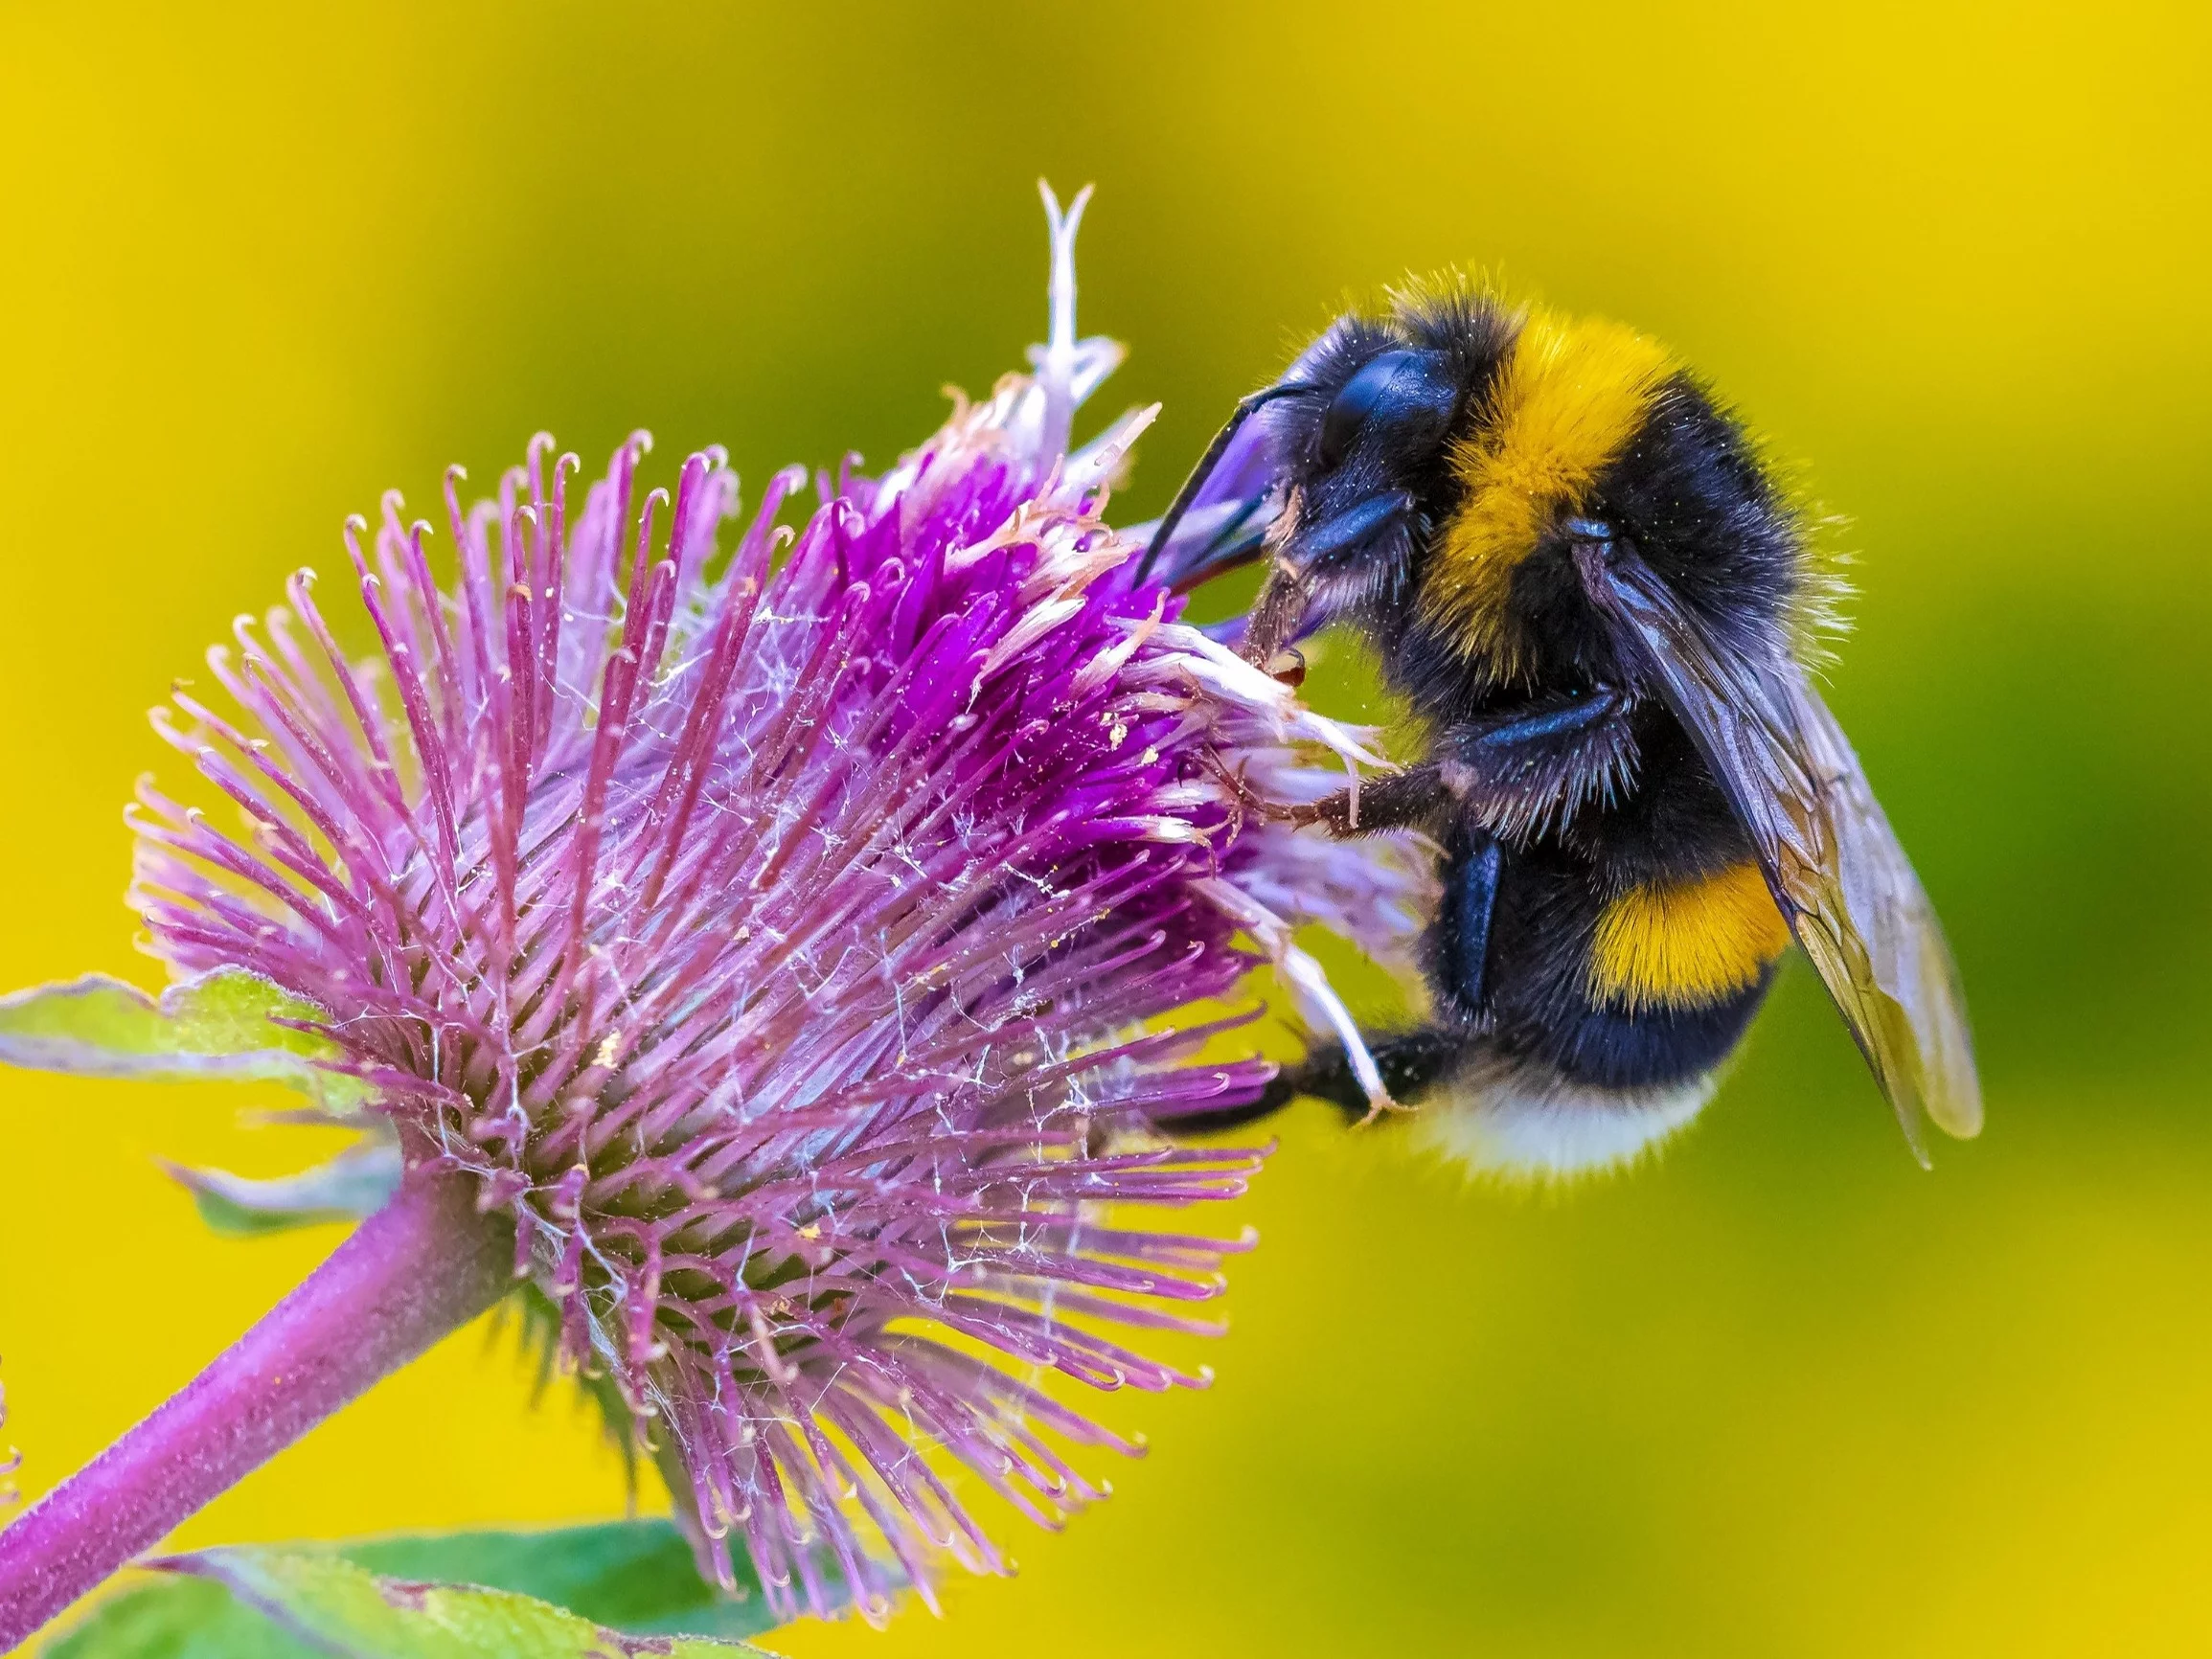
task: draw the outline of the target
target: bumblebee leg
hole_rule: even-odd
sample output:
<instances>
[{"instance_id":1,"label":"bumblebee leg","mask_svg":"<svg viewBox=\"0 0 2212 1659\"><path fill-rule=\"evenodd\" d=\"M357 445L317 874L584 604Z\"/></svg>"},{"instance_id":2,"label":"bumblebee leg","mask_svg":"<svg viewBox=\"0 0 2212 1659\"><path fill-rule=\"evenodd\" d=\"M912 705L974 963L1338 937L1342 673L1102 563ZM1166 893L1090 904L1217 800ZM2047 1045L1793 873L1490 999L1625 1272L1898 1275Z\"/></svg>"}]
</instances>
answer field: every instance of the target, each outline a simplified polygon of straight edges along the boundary
<instances>
[{"instance_id":1,"label":"bumblebee leg","mask_svg":"<svg viewBox=\"0 0 2212 1659\"><path fill-rule=\"evenodd\" d=\"M1507 719L1466 724L1449 729L1466 746L1504 754L1519 749L1540 749L1554 745L1561 739L1583 737L1628 713L1632 701L1620 688L1602 685L1566 699L1546 702Z\"/></svg>"},{"instance_id":2,"label":"bumblebee leg","mask_svg":"<svg viewBox=\"0 0 2212 1659\"><path fill-rule=\"evenodd\" d=\"M1431 989L1448 1011L1471 1028L1484 1019L1493 921L1504 862L1504 850L1497 840L1478 828L1463 824L1452 828L1440 875L1444 898L1425 937Z\"/></svg>"},{"instance_id":3,"label":"bumblebee leg","mask_svg":"<svg viewBox=\"0 0 2212 1659\"><path fill-rule=\"evenodd\" d=\"M1437 834L1455 809L1455 802L1436 762L1426 762L1391 776L1362 784L1357 794L1356 816L1352 792L1344 789L1292 811L1289 819L1295 824L1319 824L1338 837L1410 827Z\"/></svg>"},{"instance_id":4,"label":"bumblebee leg","mask_svg":"<svg viewBox=\"0 0 2212 1659\"><path fill-rule=\"evenodd\" d=\"M1553 699L1513 716L1447 727L1433 741L1436 759L1359 788L1356 809L1351 792L1343 790L1289 813L1291 823L1322 825L1336 837L1410 827L1441 837L1451 822L1468 815L1494 832L1516 840L1566 820L1582 803L1625 791L1635 776L1636 747L1630 717L1635 701L1618 688L1601 687L1576 696Z\"/></svg>"},{"instance_id":5,"label":"bumblebee leg","mask_svg":"<svg viewBox=\"0 0 2212 1659\"><path fill-rule=\"evenodd\" d=\"M1446 896L1427 938L1433 960L1432 981L1446 1012L1457 1016L1458 1024L1439 1023L1372 1038L1367 1045L1390 1099L1414 1102L1479 1039L1474 1033L1485 996L1492 920L1504 861L1504 848L1477 827L1459 825L1450 831L1442 877ZM1206 1132L1236 1127L1268 1117L1294 1099L1309 1097L1329 1101L1356 1124L1376 1116L1376 1105L1340 1040L1315 1046L1303 1060L1283 1068L1253 1102L1173 1120L1163 1125L1174 1133Z\"/></svg>"},{"instance_id":6,"label":"bumblebee leg","mask_svg":"<svg viewBox=\"0 0 2212 1659\"><path fill-rule=\"evenodd\" d=\"M1332 1042L1312 1050L1304 1059L1283 1069L1256 1101L1239 1106L1174 1119L1165 1126L1176 1134L1218 1132L1261 1121L1300 1098L1316 1098L1334 1105L1355 1124L1370 1116L1370 1103L1340 1044ZM1411 1100L1433 1084L1468 1047L1469 1037L1442 1027L1430 1026L1374 1039L1369 1045L1392 1097Z\"/></svg>"},{"instance_id":7,"label":"bumblebee leg","mask_svg":"<svg viewBox=\"0 0 2212 1659\"><path fill-rule=\"evenodd\" d=\"M1270 566L1247 616L1242 653L1248 662L1264 667L1295 633L1306 612L1311 597L1304 580L1279 558Z\"/></svg>"},{"instance_id":8,"label":"bumblebee leg","mask_svg":"<svg viewBox=\"0 0 2212 1659\"><path fill-rule=\"evenodd\" d=\"M1585 802L1608 800L1629 788L1635 776L1637 750L1631 720L1635 699L1619 688L1601 686L1575 696L1548 699L1508 717L1462 723L1439 733L1433 745L1443 783L1465 811L1495 832L1516 841L1565 823Z\"/></svg>"},{"instance_id":9,"label":"bumblebee leg","mask_svg":"<svg viewBox=\"0 0 2212 1659\"><path fill-rule=\"evenodd\" d=\"M1402 489L1369 497L1325 520L1304 526L1281 547L1250 612L1243 653L1254 664L1264 664L1309 625L1309 611L1316 593L1326 594L1348 574L1364 570L1368 584L1382 577L1386 568L1402 571L1410 548L1406 526L1417 506L1412 496Z\"/></svg>"}]
</instances>

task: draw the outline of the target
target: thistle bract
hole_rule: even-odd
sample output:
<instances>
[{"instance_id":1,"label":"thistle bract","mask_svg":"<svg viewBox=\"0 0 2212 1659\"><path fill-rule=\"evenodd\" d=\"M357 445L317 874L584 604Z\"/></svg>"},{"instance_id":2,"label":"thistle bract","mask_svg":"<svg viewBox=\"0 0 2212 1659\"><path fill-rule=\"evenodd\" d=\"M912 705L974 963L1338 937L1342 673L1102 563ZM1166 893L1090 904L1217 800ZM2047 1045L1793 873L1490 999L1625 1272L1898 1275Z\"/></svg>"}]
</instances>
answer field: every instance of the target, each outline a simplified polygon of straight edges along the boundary
<instances>
[{"instance_id":1,"label":"thistle bract","mask_svg":"<svg viewBox=\"0 0 2212 1659\"><path fill-rule=\"evenodd\" d=\"M1316 797L1367 759L1359 740L1177 619L1177 601L1127 576L1132 549L1100 515L1142 415L1068 454L1068 420L1118 354L1072 332L1071 223L1057 223L1056 328L1032 377L1012 376L884 476L822 478L802 527L779 527L804 474L779 474L748 519L720 455L692 455L672 493L640 491L641 436L586 490L545 438L474 508L445 490L458 576L440 584L429 532L388 497L381 528L349 527L353 578L381 651L358 662L342 649L304 572L287 603L209 658L228 702L180 690L166 731L244 817L238 831L144 786L135 898L156 951L179 975L241 966L308 1001L414 1165L467 1171L516 1224L516 1267L558 1302L566 1356L608 1375L680 1461L679 1493L710 1566L728 1572L712 1539L737 1529L786 1610L926 1584L938 1552L988 1570L1001 1561L953 1490L955 1465L1048 1523L1095 1492L1058 1445L1112 1439L1038 1386L1045 1368L1106 1388L1196 1381L1129 1346L1132 1330L1191 1328L1235 1241L1138 1226L1112 1205L1186 1205L1238 1193L1258 1155L1169 1146L1155 1129L1256 1096L1267 1067L1194 1058L1223 1021L1169 1028L1162 1015L1231 993L1260 953L1274 956L1311 1012L1349 1025L1290 937L1302 896L1379 941L1410 933L1417 875L1387 848L1316 850L1265 820L1269 807Z\"/></svg>"}]
</instances>

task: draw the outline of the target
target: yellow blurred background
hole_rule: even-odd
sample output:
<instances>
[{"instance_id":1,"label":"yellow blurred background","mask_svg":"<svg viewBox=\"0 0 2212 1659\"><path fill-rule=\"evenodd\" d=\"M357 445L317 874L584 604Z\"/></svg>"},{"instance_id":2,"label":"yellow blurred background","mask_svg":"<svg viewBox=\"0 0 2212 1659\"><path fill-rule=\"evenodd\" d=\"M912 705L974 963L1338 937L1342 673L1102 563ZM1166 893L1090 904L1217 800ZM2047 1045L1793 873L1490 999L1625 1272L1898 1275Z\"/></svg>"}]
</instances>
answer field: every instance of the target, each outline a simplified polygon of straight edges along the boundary
<instances>
[{"instance_id":1,"label":"yellow blurred background","mask_svg":"<svg viewBox=\"0 0 2212 1659\"><path fill-rule=\"evenodd\" d=\"M1265 1244L1239 1271L1211 1393L1110 1406L1153 1440L1112 1501L1058 1536L1010 1534L1023 1576L952 1585L946 1618L782 1633L790 1654L2192 1654L2212 1647L2212 1132L2207 1121L2212 443L2208 15L2200 5L1242 7L17 7L0 9L0 987L100 968L135 975L119 807L141 768L176 769L142 714L296 563L339 561L338 522L395 484L427 506L448 460L489 482L540 425L595 460L641 423L674 456L720 440L748 475L856 448L881 463L932 428L944 381L982 389L1042 330L1044 242L1033 180L1100 187L1083 246L1083 322L1135 348L1110 401L1166 399L1127 512L1155 512L1235 395L1267 378L1345 292L1456 259L1666 337L1739 401L1850 527L1863 596L1833 696L1950 925L1978 1019L1991 1128L1920 1172L1806 970L1794 968L1708 1118L1657 1166L1558 1198L1470 1191L1396 1142L1295 1113L1249 1211ZM152 1166L155 1153L273 1173L318 1151L303 1131L241 1128L236 1094L0 1077L0 1373L35 1495L182 1382L331 1247L334 1234L218 1241ZM467 1332L316 1432L187 1527L186 1544L616 1513L620 1470L565 1398L531 1413L519 1369Z\"/></svg>"}]
</instances>

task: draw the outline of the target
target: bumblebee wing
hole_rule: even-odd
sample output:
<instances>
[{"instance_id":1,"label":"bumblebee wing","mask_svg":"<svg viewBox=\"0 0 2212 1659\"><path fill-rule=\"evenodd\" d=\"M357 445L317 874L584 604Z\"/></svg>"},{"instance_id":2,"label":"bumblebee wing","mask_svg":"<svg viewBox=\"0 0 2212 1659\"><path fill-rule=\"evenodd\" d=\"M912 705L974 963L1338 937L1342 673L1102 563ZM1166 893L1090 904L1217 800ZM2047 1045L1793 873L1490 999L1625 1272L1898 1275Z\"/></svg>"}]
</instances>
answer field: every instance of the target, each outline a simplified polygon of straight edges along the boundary
<instances>
[{"instance_id":1,"label":"bumblebee wing","mask_svg":"<svg viewBox=\"0 0 2212 1659\"><path fill-rule=\"evenodd\" d=\"M1739 645L1685 606L1632 551L1618 542L1577 550L1583 584L1694 739L1752 840L1770 887L1918 1151L1921 1114L1953 1136L1973 1137L1983 1121L1979 1088L1956 968L1933 910L1843 734L1793 659L1777 646Z\"/></svg>"},{"instance_id":2,"label":"bumblebee wing","mask_svg":"<svg viewBox=\"0 0 2212 1659\"><path fill-rule=\"evenodd\" d=\"M1790 670L1792 719L1808 760L1809 780L1817 793L1817 819L1828 833L1826 860L1792 867L1786 891L1794 906L1793 929L1847 1019L1894 1105L1908 1124L1915 1107L1951 1136L1971 1138L1982 1127L1982 1102L1957 968L1930 902L1834 716L1792 662Z\"/></svg>"}]
</instances>

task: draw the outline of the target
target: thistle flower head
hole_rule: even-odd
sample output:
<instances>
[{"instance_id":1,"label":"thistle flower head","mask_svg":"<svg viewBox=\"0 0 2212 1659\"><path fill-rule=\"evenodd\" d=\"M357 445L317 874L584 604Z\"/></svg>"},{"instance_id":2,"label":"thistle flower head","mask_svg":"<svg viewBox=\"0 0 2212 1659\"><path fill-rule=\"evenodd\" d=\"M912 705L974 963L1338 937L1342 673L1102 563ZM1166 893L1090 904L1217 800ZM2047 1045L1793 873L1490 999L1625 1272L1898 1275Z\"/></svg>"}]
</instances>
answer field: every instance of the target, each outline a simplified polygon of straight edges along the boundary
<instances>
[{"instance_id":1,"label":"thistle flower head","mask_svg":"<svg viewBox=\"0 0 2212 1659\"><path fill-rule=\"evenodd\" d=\"M1038 1385L1048 1369L1106 1388L1197 1381L1130 1347L1132 1330L1190 1328L1235 1242L1134 1224L1110 1205L1183 1206L1238 1193L1257 1154L1167 1146L1153 1129L1257 1095L1267 1067L1194 1058L1227 1021L1166 1025L1174 1011L1230 994L1261 953L1274 956L1313 1012L1343 1019L1288 932L1317 905L1386 941L1412 932L1416 875L1385 848L1314 852L1266 814L1316 796L1367 758L1358 733L1334 725L1178 619L1175 599L1128 578L1132 547L1100 516L1144 413L1069 453L1069 420L1119 354L1073 332L1072 216L1056 213L1055 326L1031 376L1011 376L884 475L820 478L802 529L778 527L805 474L778 474L748 519L719 453L692 455L671 496L638 489L641 434L579 498L576 461L538 438L490 499L465 509L449 473L445 511L459 575L434 578L430 532L387 496L381 527L348 526L353 581L380 650L350 660L303 571L279 609L209 656L229 709L180 689L163 729L243 816L236 831L143 785L134 901L172 971L245 966L308 1000L415 1163L468 1171L516 1224L517 1267L559 1305L566 1355L609 1375L680 1458L679 1497L708 1538L737 1528L784 1611L926 1583L940 1551L982 1570L1001 1563L949 1482L955 1464L1046 1523L1096 1492L1056 1443L1114 1442Z\"/></svg>"}]
</instances>

